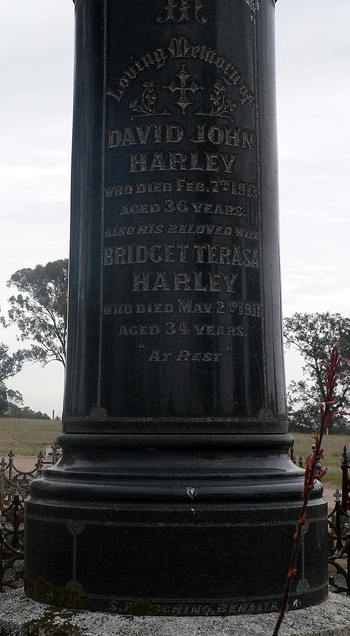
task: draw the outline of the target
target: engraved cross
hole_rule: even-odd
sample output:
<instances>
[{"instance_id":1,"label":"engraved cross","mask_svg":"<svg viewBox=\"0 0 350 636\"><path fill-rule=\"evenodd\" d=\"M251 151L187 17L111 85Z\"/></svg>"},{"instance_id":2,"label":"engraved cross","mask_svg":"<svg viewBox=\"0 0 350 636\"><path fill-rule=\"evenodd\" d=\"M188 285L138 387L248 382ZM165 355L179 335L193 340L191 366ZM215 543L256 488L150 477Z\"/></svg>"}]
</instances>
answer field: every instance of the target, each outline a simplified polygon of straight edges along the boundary
<instances>
[{"instance_id":1,"label":"engraved cross","mask_svg":"<svg viewBox=\"0 0 350 636\"><path fill-rule=\"evenodd\" d=\"M167 85L163 88L170 90L173 94L179 91L180 93L178 100L173 102L181 108L184 115L188 106L194 103L187 95L188 91L194 95L198 90L203 90L203 87L201 86L194 80L189 84L187 84L187 80L192 76L189 73L185 64L181 64L180 71L176 75L180 80L180 84L176 83L174 79Z\"/></svg>"}]
</instances>

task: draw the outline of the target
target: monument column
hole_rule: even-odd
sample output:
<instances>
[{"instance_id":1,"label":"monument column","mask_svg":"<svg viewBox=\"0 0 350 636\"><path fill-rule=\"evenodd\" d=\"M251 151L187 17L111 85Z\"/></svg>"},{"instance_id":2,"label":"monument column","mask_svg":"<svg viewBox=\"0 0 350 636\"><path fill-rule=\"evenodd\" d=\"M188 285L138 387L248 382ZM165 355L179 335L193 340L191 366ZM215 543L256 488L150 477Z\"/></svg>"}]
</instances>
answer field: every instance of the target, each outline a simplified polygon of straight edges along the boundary
<instances>
[{"instance_id":1,"label":"monument column","mask_svg":"<svg viewBox=\"0 0 350 636\"><path fill-rule=\"evenodd\" d=\"M122 3L111 0L76 0L76 64L73 145L68 356L61 461L33 485L26 510L26 594L49 603L58 598L63 603L130 614L135 606L159 614L224 614L275 610L281 600L301 497L303 475L289 460L281 320L278 223L274 45L274 0L137 0ZM323 601L327 594L327 513L320 484L313 490L292 601L296 608Z\"/></svg>"}]
</instances>

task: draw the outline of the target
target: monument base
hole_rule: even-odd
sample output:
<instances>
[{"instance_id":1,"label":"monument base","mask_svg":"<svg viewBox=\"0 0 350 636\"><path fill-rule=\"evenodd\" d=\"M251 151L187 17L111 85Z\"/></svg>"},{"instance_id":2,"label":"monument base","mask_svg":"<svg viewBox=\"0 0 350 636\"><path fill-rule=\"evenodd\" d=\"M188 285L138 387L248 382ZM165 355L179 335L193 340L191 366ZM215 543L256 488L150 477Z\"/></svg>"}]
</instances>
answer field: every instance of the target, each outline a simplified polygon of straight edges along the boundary
<instances>
[{"instance_id":1,"label":"monument base","mask_svg":"<svg viewBox=\"0 0 350 636\"><path fill-rule=\"evenodd\" d=\"M144 614L206 616L277 611L281 602L293 544L293 536L301 504L304 473L289 460L287 451L293 439L288 435L155 436L91 435L64 434L57 439L64 452L59 464L45 471L44 478L31 483L31 496L26 504L26 593L33 599L56 605L125 614ZM299 557L298 574L293 583L289 604L296 609L323 602L328 593L327 536L327 504L322 498L322 487L318 482L312 492Z\"/></svg>"},{"instance_id":2,"label":"monument base","mask_svg":"<svg viewBox=\"0 0 350 636\"><path fill-rule=\"evenodd\" d=\"M65 610L36 603L24 596L23 590L12 590L0 595L0 633L9 636L25 636L35 634L55 636L79 634L81 636L123 636L144 636L150 634L158 636L211 636L216 633L237 636L244 634L248 636L264 636L272 634L277 615L273 614L218 617L133 617L133 618L103 613L94 613L83 611ZM320 605L295 612L289 612L285 617L280 630L280 636L330 636L349 635L350 597L330 594L329 599Z\"/></svg>"}]
</instances>

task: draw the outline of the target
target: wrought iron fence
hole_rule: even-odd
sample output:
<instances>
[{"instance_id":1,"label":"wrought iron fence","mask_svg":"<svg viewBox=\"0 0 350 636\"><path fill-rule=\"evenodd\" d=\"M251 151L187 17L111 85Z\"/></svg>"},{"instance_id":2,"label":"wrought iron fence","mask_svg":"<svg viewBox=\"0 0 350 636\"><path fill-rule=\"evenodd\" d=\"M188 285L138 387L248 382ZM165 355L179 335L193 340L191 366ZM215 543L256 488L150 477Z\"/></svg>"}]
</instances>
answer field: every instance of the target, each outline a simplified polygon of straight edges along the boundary
<instances>
[{"instance_id":1,"label":"wrought iron fence","mask_svg":"<svg viewBox=\"0 0 350 636\"><path fill-rule=\"evenodd\" d=\"M350 468L349 464L350 456L350 452L348 451L346 446L344 446L343 450L341 467L342 473L342 494L341 498L342 504L343 509L348 511L350 508L350 474L349 476Z\"/></svg>"},{"instance_id":2,"label":"wrought iron fence","mask_svg":"<svg viewBox=\"0 0 350 636\"><path fill-rule=\"evenodd\" d=\"M328 542L329 581L331 590L338 593L343 592L350 596L350 531L349 514L342 506L342 502L339 489L337 489L334 495L335 499L335 505L332 511L328 516Z\"/></svg>"},{"instance_id":3,"label":"wrought iron fence","mask_svg":"<svg viewBox=\"0 0 350 636\"><path fill-rule=\"evenodd\" d=\"M55 442L46 460L40 451L32 471L23 471L16 467L14 454L11 449L8 455L8 461L3 457L0 463L0 549L1 569L0 592L4 591L4 586L15 588L22 585L24 569L24 502L28 494L29 485L32 480L41 477L45 465L53 465L59 460L61 449Z\"/></svg>"},{"instance_id":4,"label":"wrought iron fence","mask_svg":"<svg viewBox=\"0 0 350 636\"><path fill-rule=\"evenodd\" d=\"M342 477L341 494L338 487L333 495L335 499L334 507L328 515L328 548L329 582L331 591L338 593L345 593L350 596L350 474L350 454L344 446L342 457L342 461L341 465L342 473ZM289 455L291 460L301 468L305 468L306 461L299 455L298 463L292 446ZM319 474L322 475L322 466L318 462L317 469Z\"/></svg>"}]
</instances>

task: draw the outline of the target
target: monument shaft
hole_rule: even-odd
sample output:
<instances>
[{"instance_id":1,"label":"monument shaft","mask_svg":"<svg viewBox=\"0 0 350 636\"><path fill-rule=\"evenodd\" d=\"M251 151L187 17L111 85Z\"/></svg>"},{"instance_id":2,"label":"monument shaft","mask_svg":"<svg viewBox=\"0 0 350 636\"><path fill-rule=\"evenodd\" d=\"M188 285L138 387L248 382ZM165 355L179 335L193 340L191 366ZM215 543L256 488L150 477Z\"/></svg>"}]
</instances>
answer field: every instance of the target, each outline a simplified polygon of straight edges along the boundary
<instances>
[{"instance_id":1,"label":"monument shaft","mask_svg":"<svg viewBox=\"0 0 350 636\"><path fill-rule=\"evenodd\" d=\"M289 460L281 322L274 61L274 0L135 0L121 3L114 0L76 0L76 65L72 173L72 198L68 353L61 462L33 484L26 510L26 590L30 596L48 602L61 597L61 603L126 613L138 610L164 614L223 614L277 610L281 600L301 497L303 475ZM292 601L296 608L322 601L327 594L326 508L320 484L314 489Z\"/></svg>"},{"instance_id":2,"label":"monument shaft","mask_svg":"<svg viewBox=\"0 0 350 636\"><path fill-rule=\"evenodd\" d=\"M143 3L92 3L85 0L77 5L77 59L74 139L70 319L71 331L65 409L65 431L79 433L88 416L108 422L108 429L122 432L238 432L242 429L258 432L286 432L286 409L282 352L277 203L276 132L274 93L274 54L271 25L274 3L240 0L229 4L208 1L169 2ZM91 57L83 54L83 36L100 48ZM85 290L84 296L77 294L77 286Z\"/></svg>"}]
</instances>

